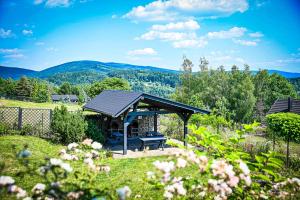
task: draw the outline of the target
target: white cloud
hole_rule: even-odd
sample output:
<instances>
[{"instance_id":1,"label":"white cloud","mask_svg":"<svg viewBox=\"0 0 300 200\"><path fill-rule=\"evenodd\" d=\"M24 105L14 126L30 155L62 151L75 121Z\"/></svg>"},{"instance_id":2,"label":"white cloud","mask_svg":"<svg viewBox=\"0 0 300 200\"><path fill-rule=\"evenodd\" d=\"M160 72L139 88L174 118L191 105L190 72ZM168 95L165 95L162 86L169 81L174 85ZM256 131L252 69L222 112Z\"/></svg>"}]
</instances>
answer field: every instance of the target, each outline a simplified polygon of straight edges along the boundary
<instances>
[{"instance_id":1,"label":"white cloud","mask_svg":"<svg viewBox=\"0 0 300 200\"><path fill-rule=\"evenodd\" d=\"M169 1L156 0L144 6L139 6L132 8L133 9L122 17L127 18L134 20L141 21L160 21L173 20L187 16L193 15L203 17L215 17L224 16L232 14L236 12L245 12L248 8L248 4L247 0L193 0L167 0Z\"/></svg>"},{"instance_id":2,"label":"white cloud","mask_svg":"<svg viewBox=\"0 0 300 200\"><path fill-rule=\"evenodd\" d=\"M46 48L47 51L52 52L57 52L58 50L58 48L53 47L50 47Z\"/></svg>"},{"instance_id":3,"label":"white cloud","mask_svg":"<svg viewBox=\"0 0 300 200\"><path fill-rule=\"evenodd\" d=\"M200 26L197 21L193 20L189 20L187 21L174 23L170 23L163 25L154 25L150 28L153 30L160 31L179 30L196 30L200 28Z\"/></svg>"},{"instance_id":4,"label":"white cloud","mask_svg":"<svg viewBox=\"0 0 300 200\"><path fill-rule=\"evenodd\" d=\"M22 32L22 34L26 36L30 36L33 35L33 31L32 30L28 30L24 29Z\"/></svg>"},{"instance_id":5,"label":"white cloud","mask_svg":"<svg viewBox=\"0 0 300 200\"><path fill-rule=\"evenodd\" d=\"M42 46L46 44L43 42L36 42L35 45L38 46Z\"/></svg>"},{"instance_id":6,"label":"white cloud","mask_svg":"<svg viewBox=\"0 0 300 200\"><path fill-rule=\"evenodd\" d=\"M260 32L255 32L253 33L249 33L250 38L251 37L258 38L265 36Z\"/></svg>"},{"instance_id":7,"label":"white cloud","mask_svg":"<svg viewBox=\"0 0 300 200\"><path fill-rule=\"evenodd\" d=\"M38 5L39 4L43 3L45 1L43 0L34 0L34 4Z\"/></svg>"},{"instance_id":8,"label":"white cloud","mask_svg":"<svg viewBox=\"0 0 300 200\"><path fill-rule=\"evenodd\" d=\"M13 32L10 30L6 30L2 28L0 28L0 38L9 38L14 36Z\"/></svg>"},{"instance_id":9,"label":"white cloud","mask_svg":"<svg viewBox=\"0 0 300 200\"><path fill-rule=\"evenodd\" d=\"M234 39L233 41L234 43L246 46L257 46L257 42L256 41L242 40L236 40Z\"/></svg>"},{"instance_id":10,"label":"white cloud","mask_svg":"<svg viewBox=\"0 0 300 200\"><path fill-rule=\"evenodd\" d=\"M15 53L17 54L10 54L3 56L6 58L24 58L25 57L24 54L20 53Z\"/></svg>"},{"instance_id":11,"label":"white cloud","mask_svg":"<svg viewBox=\"0 0 300 200\"><path fill-rule=\"evenodd\" d=\"M165 41L175 41L187 39L191 39L196 38L196 34L194 33L175 32L168 32L154 31L150 31L146 33L135 39L149 40L153 40L158 39Z\"/></svg>"},{"instance_id":12,"label":"white cloud","mask_svg":"<svg viewBox=\"0 0 300 200\"><path fill-rule=\"evenodd\" d=\"M132 50L128 52L128 55L132 56L143 55L155 55L158 53L152 48L143 48L145 49L140 49Z\"/></svg>"},{"instance_id":13,"label":"white cloud","mask_svg":"<svg viewBox=\"0 0 300 200\"><path fill-rule=\"evenodd\" d=\"M208 42L206 40L202 39L192 39L188 40L184 40L178 41L173 42L173 47L176 48L189 48L202 47L206 46Z\"/></svg>"},{"instance_id":14,"label":"white cloud","mask_svg":"<svg viewBox=\"0 0 300 200\"><path fill-rule=\"evenodd\" d=\"M114 13L111 17L112 19L116 19L118 16L115 14Z\"/></svg>"},{"instance_id":15,"label":"white cloud","mask_svg":"<svg viewBox=\"0 0 300 200\"><path fill-rule=\"evenodd\" d=\"M55 7L69 7L71 4L72 3L71 0L34 0L34 4L39 5L39 4L43 4L44 3L46 7L52 8Z\"/></svg>"},{"instance_id":16,"label":"white cloud","mask_svg":"<svg viewBox=\"0 0 300 200\"><path fill-rule=\"evenodd\" d=\"M3 57L6 58L21 58L26 57L21 53L21 49L16 48L8 49L1 48L0 50L0 54L3 54Z\"/></svg>"},{"instance_id":17,"label":"white cloud","mask_svg":"<svg viewBox=\"0 0 300 200\"><path fill-rule=\"evenodd\" d=\"M21 50L20 49L16 48L11 49L7 49L1 48L0 51L1 54L6 54L17 53Z\"/></svg>"},{"instance_id":18,"label":"white cloud","mask_svg":"<svg viewBox=\"0 0 300 200\"><path fill-rule=\"evenodd\" d=\"M244 34L247 30L246 28L242 27L234 27L230 29L225 31L226 30L222 30L217 32L211 32L207 33L207 37L210 39L227 39L239 37L243 36Z\"/></svg>"}]
</instances>

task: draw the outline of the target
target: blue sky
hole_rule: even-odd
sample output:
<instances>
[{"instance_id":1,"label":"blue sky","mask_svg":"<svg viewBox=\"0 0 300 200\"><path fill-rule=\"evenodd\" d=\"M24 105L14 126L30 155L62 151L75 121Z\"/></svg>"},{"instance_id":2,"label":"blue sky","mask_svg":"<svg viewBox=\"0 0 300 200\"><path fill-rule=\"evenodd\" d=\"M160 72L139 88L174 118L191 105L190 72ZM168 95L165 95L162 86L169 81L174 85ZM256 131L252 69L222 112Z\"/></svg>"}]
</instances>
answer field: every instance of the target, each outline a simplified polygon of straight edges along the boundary
<instances>
[{"instance_id":1,"label":"blue sky","mask_svg":"<svg viewBox=\"0 0 300 200\"><path fill-rule=\"evenodd\" d=\"M179 69L184 55L191 59L195 65L193 70L197 71L200 57L205 56L213 69L223 64L228 70L234 63L242 68L245 63L249 64L253 70L264 68L300 72L300 1L296 0L283 1L279 0L170 0L163 1L141 0L5 0L0 0L0 65L39 70L69 61L80 60L94 60L108 62L118 62L161 67L172 69Z\"/></svg>"}]
</instances>

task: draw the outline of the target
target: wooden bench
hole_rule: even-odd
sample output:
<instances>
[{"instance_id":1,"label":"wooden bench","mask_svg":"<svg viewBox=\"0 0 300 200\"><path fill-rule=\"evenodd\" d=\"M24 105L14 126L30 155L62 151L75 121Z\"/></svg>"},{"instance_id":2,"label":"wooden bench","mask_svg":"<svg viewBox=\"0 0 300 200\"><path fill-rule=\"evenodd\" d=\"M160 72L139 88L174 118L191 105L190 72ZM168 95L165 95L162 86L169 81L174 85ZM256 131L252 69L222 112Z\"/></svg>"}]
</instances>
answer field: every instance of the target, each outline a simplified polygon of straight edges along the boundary
<instances>
[{"instance_id":1,"label":"wooden bench","mask_svg":"<svg viewBox=\"0 0 300 200\"><path fill-rule=\"evenodd\" d=\"M164 145L166 141L166 138L162 136L155 136L153 137L146 137L138 138L141 140L142 144L140 148L140 150L144 150L146 145L155 144L159 143L158 144L158 148L161 147L162 147L162 150L164 150Z\"/></svg>"}]
</instances>

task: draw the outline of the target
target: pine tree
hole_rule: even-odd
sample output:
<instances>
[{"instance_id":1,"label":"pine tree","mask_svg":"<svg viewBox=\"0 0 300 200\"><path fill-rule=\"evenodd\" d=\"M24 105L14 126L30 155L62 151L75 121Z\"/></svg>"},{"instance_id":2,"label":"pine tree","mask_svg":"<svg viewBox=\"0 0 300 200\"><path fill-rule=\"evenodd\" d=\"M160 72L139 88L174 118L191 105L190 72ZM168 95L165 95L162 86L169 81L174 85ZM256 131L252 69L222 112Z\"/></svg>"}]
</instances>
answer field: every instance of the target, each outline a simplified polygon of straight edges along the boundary
<instances>
[{"instance_id":1,"label":"pine tree","mask_svg":"<svg viewBox=\"0 0 300 200\"><path fill-rule=\"evenodd\" d=\"M30 82L27 77L23 76L22 76L20 80L18 82L15 89L16 93L16 97L17 96L23 99L28 98L30 98L33 91L33 87L31 83Z\"/></svg>"}]
</instances>

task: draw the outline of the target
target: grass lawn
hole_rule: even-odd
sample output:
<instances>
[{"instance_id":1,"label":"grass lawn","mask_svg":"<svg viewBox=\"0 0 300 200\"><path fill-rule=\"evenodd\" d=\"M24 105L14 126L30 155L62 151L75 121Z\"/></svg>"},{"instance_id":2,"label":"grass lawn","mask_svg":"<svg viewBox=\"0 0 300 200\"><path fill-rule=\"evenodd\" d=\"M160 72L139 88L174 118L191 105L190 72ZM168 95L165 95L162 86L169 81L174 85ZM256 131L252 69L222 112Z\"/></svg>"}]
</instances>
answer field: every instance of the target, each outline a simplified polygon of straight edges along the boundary
<instances>
[{"instance_id":1,"label":"grass lawn","mask_svg":"<svg viewBox=\"0 0 300 200\"><path fill-rule=\"evenodd\" d=\"M109 174L98 173L96 184L101 188L105 187L110 188L118 188L127 185L132 189L132 197L138 194L142 195L142 199L162 199L163 191L151 189L152 186L146 181L146 172L155 170L152 163L156 160L169 159L166 157L147 157L149 158L126 159L107 159L103 162L112 168ZM38 175L27 175L24 177L17 176L17 172L21 165L15 160L15 157L11 147L14 143L17 147L17 149L21 149L25 144L29 144L29 149L32 153L31 159L33 163L33 166L37 167L44 162L44 157L58 157L58 152L64 146L53 144L51 143L39 138L28 136L0 136L0 162L5 163L5 169L1 174L13 176L18 184L28 191L37 183L42 181ZM178 176L181 176L198 173L198 170L193 169L192 167L189 167L179 172ZM82 160L71 164L76 169L87 169L82 166Z\"/></svg>"},{"instance_id":2,"label":"grass lawn","mask_svg":"<svg viewBox=\"0 0 300 200\"><path fill-rule=\"evenodd\" d=\"M25 108L44 108L53 109L58 106L63 105L65 105L69 111L72 111L81 110L82 106L76 104L56 103L49 102L43 103L30 102L14 100L2 99L0 99L0 106L20 107Z\"/></svg>"}]
</instances>

